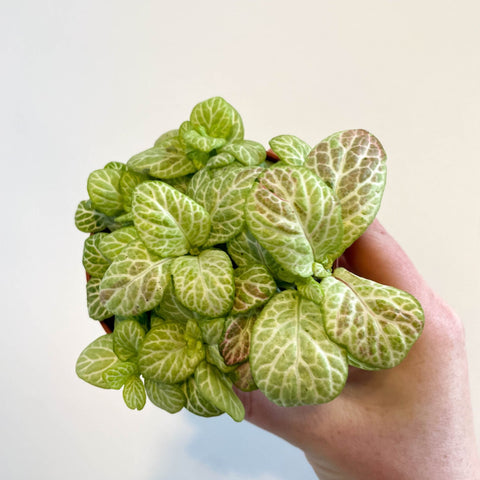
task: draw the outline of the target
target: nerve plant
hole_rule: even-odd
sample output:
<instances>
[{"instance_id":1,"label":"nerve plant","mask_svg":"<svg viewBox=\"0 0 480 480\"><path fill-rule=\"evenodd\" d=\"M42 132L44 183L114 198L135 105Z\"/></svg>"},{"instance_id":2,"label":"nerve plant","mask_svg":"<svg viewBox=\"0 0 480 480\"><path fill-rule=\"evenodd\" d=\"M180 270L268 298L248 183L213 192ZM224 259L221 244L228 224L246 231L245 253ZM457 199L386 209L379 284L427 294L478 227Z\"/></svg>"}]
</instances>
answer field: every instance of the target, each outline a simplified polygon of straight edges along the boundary
<instances>
[{"instance_id":1,"label":"nerve plant","mask_svg":"<svg viewBox=\"0 0 480 480\"><path fill-rule=\"evenodd\" d=\"M80 378L101 388L123 389L123 398L130 409L143 409L147 395L153 404L173 414L184 407L197 415L214 416L226 412L237 422L244 418L244 408L231 385L247 392L258 388L273 402L284 407L328 402L340 394L345 384L349 365L368 370L392 368L401 362L423 329L423 312L417 300L405 292L357 276L343 268L334 268L335 262L372 222L381 202L386 176L386 155L378 139L365 130L350 130L332 134L313 148L294 135L280 135L269 141L275 162L260 143L244 139L243 123L237 111L221 97L214 97L195 106L188 121L159 137L153 147L134 156L126 163L112 162L90 174L87 184L89 199L79 203L75 216L76 227L89 235L84 244L83 263L89 277L86 288L89 317L97 321L114 321L113 333L98 337L80 355L75 369Z\"/></svg>"}]
</instances>

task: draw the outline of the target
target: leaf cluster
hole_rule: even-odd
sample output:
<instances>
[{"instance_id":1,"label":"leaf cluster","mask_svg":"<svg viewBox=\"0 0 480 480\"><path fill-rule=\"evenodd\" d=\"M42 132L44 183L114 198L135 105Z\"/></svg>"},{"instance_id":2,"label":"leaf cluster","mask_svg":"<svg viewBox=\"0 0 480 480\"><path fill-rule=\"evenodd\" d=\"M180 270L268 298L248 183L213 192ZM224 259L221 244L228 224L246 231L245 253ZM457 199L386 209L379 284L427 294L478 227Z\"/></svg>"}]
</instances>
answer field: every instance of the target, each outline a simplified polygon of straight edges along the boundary
<instances>
[{"instance_id":1,"label":"leaf cluster","mask_svg":"<svg viewBox=\"0 0 480 480\"><path fill-rule=\"evenodd\" d=\"M335 260L364 232L377 213L385 185L386 155L379 141L366 130L350 130L332 134L313 148L294 135L279 135L269 142L277 161L271 162L261 144L244 138L243 122L237 111L220 96L196 104L187 122L159 137L154 146L130 158L127 163L112 162L90 174L87 183L89 199L80 202L75 215L76 227L90 235L84 243L83 264L90 278L86 285L89 317L101 321L114 317L114 333L100 336L81 353L75 369L80 378L101 388L122 389L127 407L142 410L147 398L155 405L173 414L184 408L203 417L227 413L237 422L244 418L244 408L232 387L247 391L259 388L271 401L283 406L325 403L336 397L345 385L349 365L370 370L394 367L401 362L423 329L423 313L417 300L408 293L358 277L342 268L334 268Z\"/></svg>"}]
</instances>

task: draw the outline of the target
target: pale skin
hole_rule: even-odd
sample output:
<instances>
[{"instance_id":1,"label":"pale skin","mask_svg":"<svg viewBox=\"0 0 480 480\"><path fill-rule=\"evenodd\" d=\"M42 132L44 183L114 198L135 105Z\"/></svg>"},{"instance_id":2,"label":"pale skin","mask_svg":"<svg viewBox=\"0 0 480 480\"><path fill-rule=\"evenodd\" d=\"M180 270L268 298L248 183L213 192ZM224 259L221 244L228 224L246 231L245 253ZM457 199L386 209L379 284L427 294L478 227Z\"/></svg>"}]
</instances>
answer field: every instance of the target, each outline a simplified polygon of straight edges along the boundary
<instances>
[{"instance_id":1,"label":"pale skin","mask_svg":"<svg viewBox=\"0 0 480 480\"><path fill-rule=\"evenodd\" d=\"M303 450L319 479L327 480L480 480L480 462L476 445L468 380L468 370L463 326L458 317L428 286L405 253L379 222L375 221L362 236L344 254L341 264L357 275L401 289L415 296L421 302L425 315L424 331L403 362L393 369L374 372L365 371L350 367L349 377L345 389L335 400L323 405L283 408L271 403L258 391L248 393L238 392L246 408L246 420L283 438Z\"/></svg>"}]
</instances>

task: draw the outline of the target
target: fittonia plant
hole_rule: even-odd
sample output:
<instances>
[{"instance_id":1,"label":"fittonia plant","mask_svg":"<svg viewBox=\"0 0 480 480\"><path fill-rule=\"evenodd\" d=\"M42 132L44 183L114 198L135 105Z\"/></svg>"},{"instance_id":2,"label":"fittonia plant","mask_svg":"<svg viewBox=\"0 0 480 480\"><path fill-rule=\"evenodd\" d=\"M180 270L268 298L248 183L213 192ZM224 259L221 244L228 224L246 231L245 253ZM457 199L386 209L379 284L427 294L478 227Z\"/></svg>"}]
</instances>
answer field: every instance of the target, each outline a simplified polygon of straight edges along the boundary
<instances>
[{"instance_id":1,"label":"fittonia plant","mask_svg":"<svg viewBox=\"0 0 480 480\"><path fill-rule=\"evenodd\" d=\"M423 312L417 300L405 292L364 279L334 265L335 260L366 230L379 208L386 177L386 155L379 141L365 130L350 130L332 134L313 148L293 135L279 135L269 142L278 162L271 161L260 143L244 139L243 121L235 109L219 96L195 106L188 121L161 136L151 148L132 157L127 163L112 162L90 174L87 184L89 199L79 203L75 218L77 228L91 234L84 242L83 264L90 278L86 286L89 317L99 321L113 318L114 332L97 338L80 355L75 369L80 378L101 388L122 389L127 407L142 410L147 396L153 404L173 414L184 407L197 415L214 416L226 412L237 422L244 418L244 408L231 385L247 391L258 388L272 401L283 407L327 402L338 396L345 384L349 365L369 370L392 368L401 362L423 329Z\"/></svg>"}]
</instances>

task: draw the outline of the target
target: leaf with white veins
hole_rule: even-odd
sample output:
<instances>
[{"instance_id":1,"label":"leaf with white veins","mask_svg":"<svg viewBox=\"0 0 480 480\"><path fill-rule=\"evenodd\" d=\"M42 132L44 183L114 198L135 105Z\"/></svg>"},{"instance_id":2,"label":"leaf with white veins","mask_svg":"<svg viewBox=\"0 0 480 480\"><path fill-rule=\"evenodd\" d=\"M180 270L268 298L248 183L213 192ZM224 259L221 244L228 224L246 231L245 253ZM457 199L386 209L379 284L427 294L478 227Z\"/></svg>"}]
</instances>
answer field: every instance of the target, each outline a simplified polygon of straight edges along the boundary
<instances>
[{"instance_id":1,"label":"leaf with white veins","mask_svg":"<svg viewBox=\"0 0 480 480\"><path fill-rule=\"evenodd\" d=\"M182 382L192 375L196 367L205 356L205 349L201 340L201 331L198 338L186 334L186 327L178 323L165 322L163 325L158 325L147 333L145 337L139 353L138 362L140 371L144 377L160 382L172 384Z\"/></svg>"},{"instance_id":2,"label":"leaf with white veins","mask_svg":"<svg viewBox=\"0 0 480 480\"><path fill-rule=\"evenodd\" d=\"M146 401L146 397L145 388L143 383L139 376L131 375L127 380L124 386L123 391L123 396L125 403L127 407L133 410L142 410L145 405Z\"/></svg>"},{"instance_id":3,"label":"leaf with white veins","mask_svg":"<svg viewBox=\"0 0 480 480\"><path fill-rule=\"evenodd\" d=\"M343 390L348 372L348 367L346 351L331 341L325 332L323 325L321 307L292 290L285 290L272 298L262 311L254 325L250 355L250 362L255 382L261 391L272 401L281 406L292 406L323 403L332 400Z\"/></svg>"},{"instance_id":4,"label":"leaf with white veins","mask_svg":"<svg viewBox=\"0 0 480 480\"><path fill-rule=\"evenodd\" d=\"M100 337L95 340L82 351L76 363L76 373L81 379L95 386L106 389L111 388L103 378L103 373L120 361L113 351L113 340L112 335L107 334Z\"/></svg>"},{"instance_id":5,"label":"leaf with white veins","mask_svg":"<svg viewBox=\"0 0 480 480\"><path fill-rule=\"evenodd\" d=\"M195 371L195 379L201 395L210 402L214 406L230 415L235 421L239 422L243 420L245 415L245 411L242 403L232 389L232 381L226 375L221 372L214 366L204 361L198 365Z\"/></svg>"},{"instance_id":6,"label":"leaf with white veins","mask_svg":"<svg viewBox=\"0 0 480 480\"><path fill-rule=\"evenodd\" d=\"M235 286L235 295L234 304L232 309L232 313L241 313L261 306L265 304L277 290L277 286L274 280L268 270L265 266L257 263L238 268L234 270Z\"/></svg>"},{"instance_id":7,"label":"leaf with white veins","mask_svg":"<svg viewBox=\"0 0 480 480\"><path fill-rule=\"evenodd\" d=\"M150 379L145 379L145 387L147 395L151 402L158 407L172 414L181 410L186 405L186 398L181 386L162 383L154 381Z\"/></svg>"},{"instance_id":8,"label":"leaf with white veins","mask_svg":"<svg viewBox=\"0 0 480 480\"><path fill-rule=\"evenodd\" d=\"M207 317L220 317L225 314L232 308L235 291L233 268L229 256L221 250L211 249L202 251L198 256L188 256L178 257L173 260L171 269L175 294L181 302L187 308Z\"/></svg>"},{"instance_id":9,"label":"leaf with white veins","mask_svg":"<svg viewBox=\"0 0 480 480\"><path fill-rule=\"evenodd\" d=\"M341 205L344 228L344 237L342 241L342 251L352 244L366 229L375 217L380 205L386 181L386 154L380 142L375 136L364 130L358 129L339 132L326 138L312 149L305 164L333 189Z\"/></svg>"},{"instance_id":10,"label":"leaf with white veins","mask_svg":"<svg viewBox=\"0 0 480 480\"><path fill-rule=\"evenodd\" d=\"M328 268L339 255L343 232L340 206L337 202L332 191L320 178L304 167L280 166L265 170L246 198L246 220L249 229L264 248L268 250L277 262L285 269L298 276L307 277L314 273L314 261Z\"/></svg>"},{"instance_id":11,"label":"leaf with white veins","mask_svg":"<svg viewBox=\"0 0 480 480\"><path fill-rule=\"evenodd\" d=\"M311 149L309 145L299 138L293 135L280 135L273 138L268 142L272 150L279 158L281 160L290 165L303 165Z\"/></svg>"},{"instance_id":12,"label":"leaf with white veins","mask_svg":"<svg viewBox=\"0 0 480 480\"><path fill-rule=\"evenodd\" d=\"M148 248L153 252L162 257L183 255L193 248L202 246L208 238L211 226L209 214L204 208L187 196L179 192L169 185L162 182L154 181L141 183L135 190L133 204L134 223L140 237Z\"/></svg>"},{"instance_id":13,"label":"leaf with white veins","mask_svg":"<svg viewBox=\"0 0 480 480\"><path fill-rule=\"evenodd\" d=\"M321 285L325 295L323 305L325 328L331 339L346 349L353 360L375 368L390 368L400 364L422 331L424 319L422 308L417 300L406 292L359 277L342 268L334 270L334 275L323 280Z\"/></svg>"},{"instance_id":14,"label":"leaf with white veins","mask_svg":"<svg viewBox=\"0 0 480 480\"><path fill-rule=\"evenodd\" d=\"M100 288L100 298L104 305L112 312L118 315L136 315L152 309L160 303L165 289L170 278L170 265L171 259L158 257L147 250L141 241L137 240L128 245L109 267L102 280Z\"/></svg>"}]
</instances>

